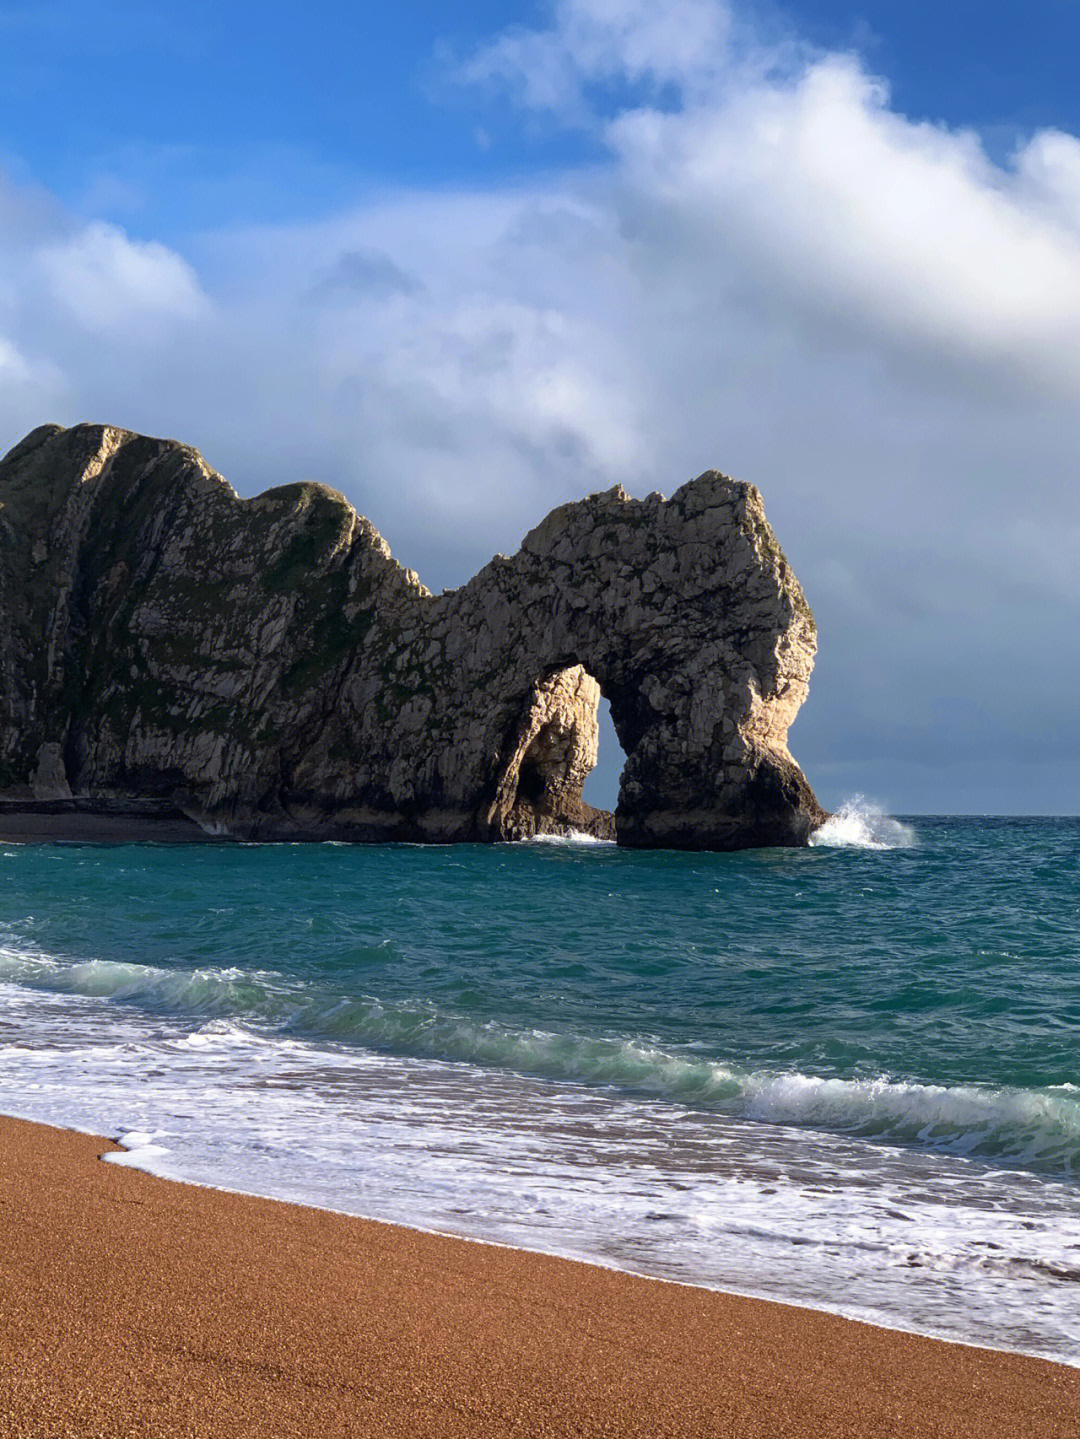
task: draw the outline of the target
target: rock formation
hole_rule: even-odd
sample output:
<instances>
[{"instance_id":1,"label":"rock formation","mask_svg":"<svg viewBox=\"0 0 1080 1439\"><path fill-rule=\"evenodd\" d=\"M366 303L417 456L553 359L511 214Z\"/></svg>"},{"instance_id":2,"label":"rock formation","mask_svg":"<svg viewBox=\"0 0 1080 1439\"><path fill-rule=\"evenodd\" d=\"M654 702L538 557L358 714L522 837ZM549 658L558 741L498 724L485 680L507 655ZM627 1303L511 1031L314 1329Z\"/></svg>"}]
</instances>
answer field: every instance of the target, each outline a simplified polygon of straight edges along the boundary
<instances>
[{"instance_id":1,"label":"rock formation","mask_svg":"<svg viewBox=\"0 0 1080 1439\"><path fill-rule=\"evenodd\" d=\"M789 726L806 694L815 648L814 620L750 486L709 471L665 499L631 500L620 487L558 508L528 535L513 558L497 556L465 586L435 596L395 561L377 531L337 493L315 483L292 484L245 501L189 447L106 427L36 429L0 462L0 798L8 802L154 804L195 818L207 831L246 837L381 840L491 840L577 828L610 834L613 818L584 804L581 787L596 758L598 699L606 695L626 760L613 827L621 845L719 849L802 843L824 816L785 743Z\"/></svg>"}]
</instances>

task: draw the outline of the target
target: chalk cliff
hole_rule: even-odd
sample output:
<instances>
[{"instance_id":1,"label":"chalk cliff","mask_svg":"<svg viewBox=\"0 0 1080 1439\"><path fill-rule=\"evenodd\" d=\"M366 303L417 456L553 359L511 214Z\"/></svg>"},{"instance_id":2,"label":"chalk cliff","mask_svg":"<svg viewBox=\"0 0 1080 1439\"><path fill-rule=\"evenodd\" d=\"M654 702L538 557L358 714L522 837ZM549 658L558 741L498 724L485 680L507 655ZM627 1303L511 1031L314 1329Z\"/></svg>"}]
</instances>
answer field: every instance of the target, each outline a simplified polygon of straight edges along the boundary
<instances>
[{"instance_id":1,"label":"chalk cliff","mask_svg":"<svg viewBox=\"0 0 1080 1439\"><path fill-rule=\"evenodd\" d=\"M615 834L623 845L718 849L801 844L824 816L787 747L787 730L806 694L816 643L813 615L771 531L757 489L710 471L665 499L632 500L619 488L558 508L526 536L516 556L495 558L465 586L433 596L341 495L316 483L292 484L245 501L191 448L106 426L36 429L0 462L0 800L33 804L157 802L194 818L209 832L264 838L491 840L573 828ZM626 758L615 819L582 802L582 785L596 758L598 700L605 694Z\"/></svg>"}]
</instances>

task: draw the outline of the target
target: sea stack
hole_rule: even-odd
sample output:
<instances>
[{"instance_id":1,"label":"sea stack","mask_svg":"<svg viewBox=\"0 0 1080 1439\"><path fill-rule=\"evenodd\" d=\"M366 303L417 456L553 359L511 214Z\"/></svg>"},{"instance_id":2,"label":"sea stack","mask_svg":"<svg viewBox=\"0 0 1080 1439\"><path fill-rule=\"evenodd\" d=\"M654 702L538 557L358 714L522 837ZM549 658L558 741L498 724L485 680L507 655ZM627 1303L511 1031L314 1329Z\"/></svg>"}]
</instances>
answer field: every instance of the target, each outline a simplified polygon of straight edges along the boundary
<instances>
[{"instance_id":1,"label":"sea stack","mask_svg":"<svg viewBox=\"0 0 1080 1439\"><path fill-rule=\"evenodd\" d=\"M314 483L291 484L245 501L188 446L99 425L37 428L0 462L0 803L9 808L175 814L195 821L207 832L254 839L488 841L581 829L632 846L723 850L804 843L825 816L787 747L787 731L806 694L817 641L812 612L769 527L757 489L711 470L664 498L631 499L620 487L559 508L528 534L514 557L498 556L464 586L435 596L395 561L377 531L338 493ZM615 816L586 805L581 788L596 759L597 706L605 695L626 759Z\"/></svg>"}]
</instances>

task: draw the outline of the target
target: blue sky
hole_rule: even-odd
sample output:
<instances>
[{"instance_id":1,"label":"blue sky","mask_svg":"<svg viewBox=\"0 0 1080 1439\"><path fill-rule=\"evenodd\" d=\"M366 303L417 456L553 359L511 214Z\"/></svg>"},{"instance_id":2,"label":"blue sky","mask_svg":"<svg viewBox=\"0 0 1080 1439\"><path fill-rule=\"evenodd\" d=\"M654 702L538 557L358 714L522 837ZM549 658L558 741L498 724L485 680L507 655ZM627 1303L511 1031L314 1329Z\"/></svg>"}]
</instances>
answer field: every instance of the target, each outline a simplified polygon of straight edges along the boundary
<instances>
[{"instance_id":1,"label":"blue sky","mask_svg":"<svg viewBox=\"0 0 1080 1439\"><path fill-rule=\"evenodd\" d=\"M398 7L349 4L268 4L257 12L237 3L146 4L144 0L41 0L35 4L0 4L0 149L15 165L70 203L170 238L210 224L288 219L330 209L381 184L484 182L602 155L592 136L554 124L522 126L493 94L478 95L453 80L453 63L508 26L541 26L552 10L543 5L477 0L465 8L415 2ZM1080 10L1072 0L1040 0L1031 6L938 0L856 4L806 0L791 6L747 6L760 34L798 39L826 50L857 49L892 85L894 103L904 115L978 128L994 152L1007 153L1020 136L1048 125L1080 132L1080 87L1076 81Z\"/></svg>"},{"instance_id":2,"label":"blue sky","mask_svg":"<svg viewBox=\"0 0 1080 1439\"><path fill-rule=\"evenodd\" d=\"M191 441L246 494L303 475L339 486L432 586L459 582L559 501L619 482L641 494L714 466L755 482L819 618L821 658L791 746L828 804L859 790L898 810L1076 812L1080 807L1080 657L1077 469L1080 458L1080 7L1066 0L1030 4L740 4L732 0L558 0L555 4L391 7L105 3L0 4L0 449L42 420L102 419ZM610 742L599 795L613 794Z\"/></svg>"},{"instance_id":3,"label":"blue sky","mask_svg":"<svg viewBox=\"0 0 1080 1439\"><path fill-rule=\"evenodd\" d=\"M174 238L209 225L289 219L332 210L380 185L481 183L604 157L593 133L551 122L522 125L506 98L458 84L453 65L502 29L544 25L551 6L476 0L466 8L415 2L403 6L266 4L256 14L247 5L191 0L174 5L136 0L40 0L0 6L0 152L17 172L43 185L76 209L118 220L137 234ZM758 35L834 50L856 49L890 83L895 106L907 116L976 128L999 157L1032 130L1050 126L1080 133L1080 97L1075 58L1080 51L1080 8L1071 0L1039 0L1031 6L961 0L874 0L861 4L808 0L794 5L749 4L741 12Z\"/></svg>"}]
</instances>

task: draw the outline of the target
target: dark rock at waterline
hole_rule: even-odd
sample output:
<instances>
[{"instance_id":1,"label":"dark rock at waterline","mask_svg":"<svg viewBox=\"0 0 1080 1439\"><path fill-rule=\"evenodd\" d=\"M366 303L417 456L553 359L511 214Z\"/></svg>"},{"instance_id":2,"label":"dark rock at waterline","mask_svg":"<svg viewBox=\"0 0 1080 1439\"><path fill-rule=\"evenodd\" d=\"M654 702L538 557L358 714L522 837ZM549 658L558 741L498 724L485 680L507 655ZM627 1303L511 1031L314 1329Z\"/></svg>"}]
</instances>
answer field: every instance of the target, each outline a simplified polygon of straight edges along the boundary
<instances>
[{"instance_id":1,"label":"dark rock at waterline","mask_svg":"<svg viewBox=\"0 0 1080 1439\"><path fill-rule=\"evenodd\" d=\"M787 731L806 693L817 639L811 611L771 531L756 488L709 471L665 499L632 500L619 488L559 507L527 536L515 557L497 557L465 586L436 596L393 560L385 541L338 493L314 483L292 484L245 501L189 447L106 426L38 428L0 461L0 796L24 809L70 800L164 801L211 832L254 838L475 841L582 830L629 845L713 849L802 844L825 816L786 746ZM584 804L581 787L596 758L597 704L604 694L626 757L615 817Z\"/></svg>"}]
</instances>

